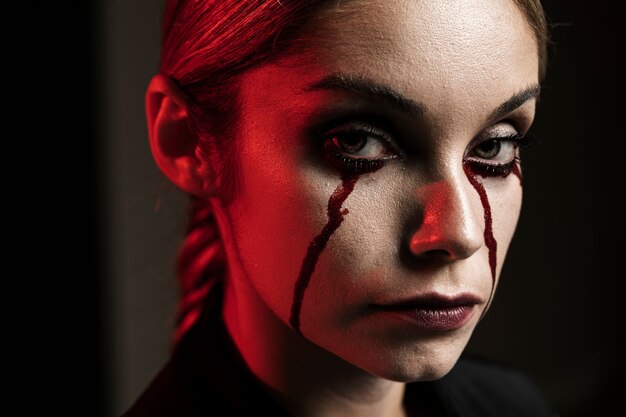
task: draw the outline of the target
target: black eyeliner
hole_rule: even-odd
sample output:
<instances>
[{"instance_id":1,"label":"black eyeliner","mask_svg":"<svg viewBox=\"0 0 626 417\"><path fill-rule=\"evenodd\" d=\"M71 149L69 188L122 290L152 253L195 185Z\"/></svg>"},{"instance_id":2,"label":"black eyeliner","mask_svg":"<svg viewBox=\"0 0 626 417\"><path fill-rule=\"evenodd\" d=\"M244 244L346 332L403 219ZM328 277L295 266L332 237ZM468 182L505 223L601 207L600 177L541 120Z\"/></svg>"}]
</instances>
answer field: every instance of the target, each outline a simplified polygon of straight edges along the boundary
<instances>
[{"instance_id":1,"label":"black eyeliner","mask_svg":"<svg viewBox=\"0 0 626 417\"><path fill-rule=\"evenodd\" d=\"M510 162L502 163L492 163L470 156L466 156L463 163L468 165L478 174L485 177L495 177L500 176L505 177L509 175L516 164L521 164L521 160L519 155L516 155ZM492 140L496 140L500 142L509 141L513 142L518 150L527 149L533 146L537 143L536 139L534 135L522 134L517 133L507 136L492 137L472 145L470 152L481 144Z\"/></svg>"},{"instance_id":2,"label":"black eyeliner","mask_svg":"<svg viewBox=\"0 0 626 417\"><path fill-rule=\"evenodd\" d=\"M353 174L360 174L374 171L382 167L386 161L400 157L401 152L398 148L397 144L392 140L389 131L386 127L387 123L381 122L379 117L372 117L361 115L350 115L352 116L340 118L324 124L316 130L315 137L323 143L322 148L324 158L333 166L341 172ZM352 134L364 134L372 136L379 140L392 150L394 154L390 156L373 158L361 157L352 157L348 154L342 151L337 145L332 143L332 139L337 138L343 135L347 136Z\"/></svg>"}]
</instances>

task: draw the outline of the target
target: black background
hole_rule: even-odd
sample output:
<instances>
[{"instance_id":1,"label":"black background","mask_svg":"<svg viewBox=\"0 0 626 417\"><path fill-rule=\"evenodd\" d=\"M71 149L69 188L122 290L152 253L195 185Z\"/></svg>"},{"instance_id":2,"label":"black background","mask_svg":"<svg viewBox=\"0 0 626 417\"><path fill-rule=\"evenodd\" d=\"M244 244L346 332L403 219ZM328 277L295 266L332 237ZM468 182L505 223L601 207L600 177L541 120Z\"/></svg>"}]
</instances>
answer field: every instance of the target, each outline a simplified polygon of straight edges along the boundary
<instances>
[{"instance_id":1,"label":"black background","mask_svg":"<svg viewBox=\"0 0 626 417\"><path fill-rule=\"evenodd\" d=\"M545 394L563 416L604 416L625 415L623 394L624 390L624 263L624 164L626 136L622 126L625 120L624 55L624 12L597 2L545 1L544 5L552 26L552 43L548 75L543 87L534 132L542 144L524 155L525 194L522 215L505 267L493 310L489 313L470 344L470 349L517 364L529 372Z\"/></svg>"}]
</instances>

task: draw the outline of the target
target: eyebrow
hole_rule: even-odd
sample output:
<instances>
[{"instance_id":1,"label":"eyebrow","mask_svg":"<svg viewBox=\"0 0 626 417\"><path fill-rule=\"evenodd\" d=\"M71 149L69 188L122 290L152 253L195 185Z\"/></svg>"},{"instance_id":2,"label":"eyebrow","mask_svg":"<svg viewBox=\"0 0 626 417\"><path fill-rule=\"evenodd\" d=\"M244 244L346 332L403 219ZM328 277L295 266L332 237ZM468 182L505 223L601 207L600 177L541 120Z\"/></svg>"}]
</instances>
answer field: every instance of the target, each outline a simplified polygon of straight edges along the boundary
<instances>
[{"instance_id":1,"label":"eyebrow","mask_svg":"<svg viewBox=\"0 0 626 417\"><path fill-rule=\"evenodd\" d=\"M500 119L519 107L529 100L533 98L537 98L540 94L540 86L535 84L528 87L516 93L512 96L506 101L496 108L492 113L489 118L490 121L494 121Z\"/></svg>"},{"instance_id":2,"label":"eyebrow","mask_svg":"<svg viewBox=\"0 0 626 417\"><path fill-rule=\"evenodd\" d=\"M421 115L425 113L425 106L421 103L406 97L388 86L363 78L357 78L351 75L337 74L331 74L311 84L304 91L311 91L324 89L333 90L338 90L379 97L388 103L391 107L413 116Z\"/></svg>"},{"instance_id":3,"label":"eyebrow","mask_svg":"<svg viewBox=\"0 0 626 417\"><path fill-rule=\"evenodd\" d=\"M388 103L392 108L399 110L413 117L420 116L425 113L425 108L424 104L406 97L392 88L368 79L344 74L331 74L305 87L304 91L327 90L332 90L345 91L365 95L374 96L382 99ZM503 103L498 106L490 115L489 120L492 121L499 119L516 109L532 98L538 97L540 93L540 86L535 84L528 87L516 93Z\"/></svg>"}]
</instances>

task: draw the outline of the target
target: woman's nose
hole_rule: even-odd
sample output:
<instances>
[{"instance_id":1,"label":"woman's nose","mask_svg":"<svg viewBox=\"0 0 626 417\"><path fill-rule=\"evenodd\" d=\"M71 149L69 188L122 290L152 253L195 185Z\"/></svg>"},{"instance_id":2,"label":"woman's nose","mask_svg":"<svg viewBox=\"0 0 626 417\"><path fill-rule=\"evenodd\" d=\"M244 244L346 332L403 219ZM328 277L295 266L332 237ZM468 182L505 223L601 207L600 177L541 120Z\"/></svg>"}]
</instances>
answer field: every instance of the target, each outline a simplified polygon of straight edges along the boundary
<instances>
[{"instance_id":1,"label":"woman's nose","mask_svg":"<svg viewBox=\"0 0 626 417\"><path fill-rule=\"evenodd\" d=\"M435 258L446 261L450 261L468 258L478 250L483 244L483 219L473 207L477 200L471 193L473 190L461 183L442 180L420 188L418 192L418 198L422 206L422 216L421 221L415 230L411 232L409 245L411 254L416 257L423 258Z\"/></svg>"}]
</instances>

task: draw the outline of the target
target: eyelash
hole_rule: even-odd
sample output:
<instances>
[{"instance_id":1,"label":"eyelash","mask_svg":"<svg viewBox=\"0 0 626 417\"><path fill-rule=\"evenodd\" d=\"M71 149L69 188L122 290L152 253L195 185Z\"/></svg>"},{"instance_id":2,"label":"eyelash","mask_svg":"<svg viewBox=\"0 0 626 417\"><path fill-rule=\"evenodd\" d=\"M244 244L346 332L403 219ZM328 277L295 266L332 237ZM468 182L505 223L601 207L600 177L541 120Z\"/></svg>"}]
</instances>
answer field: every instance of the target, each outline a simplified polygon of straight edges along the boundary
<instances>
[{"instance_id":1,"label":"eyelash","mask_svg":"<svg viewBox=\"0 0 626 417\"><path fill-rule=\"evenodd\" d=\"M371 122L358 121L334 123L316 133L323 142L323 154L329 162L343 172L358 174L375 171L381 168L388 160L400 158L401 154L385 130L372 126ZM348 156L332 143L332 139L355 133L365 134L374 137L386 145L395 154L384 158L356 158ZM519 156L515 156L509 163L490 163L483 159L479 160L465 157L464 163L469 165L477 174L487 177L506 176L510 173L514 165L521 162ZM507 141L512 141L517 149L526 149L531 147L537 142L533 136L516 134L511 136L493 137L472 145L470 152L487 141L495 140L501 143Z\"/></svg>"},{"instance_id":2,"label":"eyelash","mask_svg":"<svg viewBox=\"0 0 626 417\"><path fill-rule=\"evenodd\" d=\"M378 170L389 160L398 158L400 156L388 134L382 129L373 126L371 122L357 120L352 122L336 123L332 124L329 128L323 130L320 136L324 144L323 149L326 159L339 169L344 172L357 175ZM348 156L339 149L332 143L332 139L337 138L345 137L351 134L364 134L376 138L395 154L382 158L356 158Z\"/></svg>"},{"instance_id":3,"label":"eyelash","mask_svg":"<svg viewBox=\"0 0 626 417\"><path fill-rule=\"evenodd\" d=\"M482 176L487 177L494 177L501 176L505 177L509 175L514 165L522 163L518 154L510 162L504 163L490 163L483 159L479 161L479 160L465 157L464 163L469 165L473 171ZM480 145L489 141L495 140L501 143L507 141L513 142L516 150L527 149L536 144L535 136L516 134L510 136L494 137L473 145L471 149L473 150Z\"/></svg>"},{"instance_id":4,"label":"eyelash","mask_svg":"<svg viewBox=\"0 0 626 417\"><path fill-rule=\"evenodd\" d=\"M354 158L346 156L338 151L330 144L326 141L324 148L326 155L334 159L333 163L339 164L342 171L346 171L352 173L357 174L374 171L380 169L384 164L383 160L376 159Z\"/></svg>"}]
</instances>

